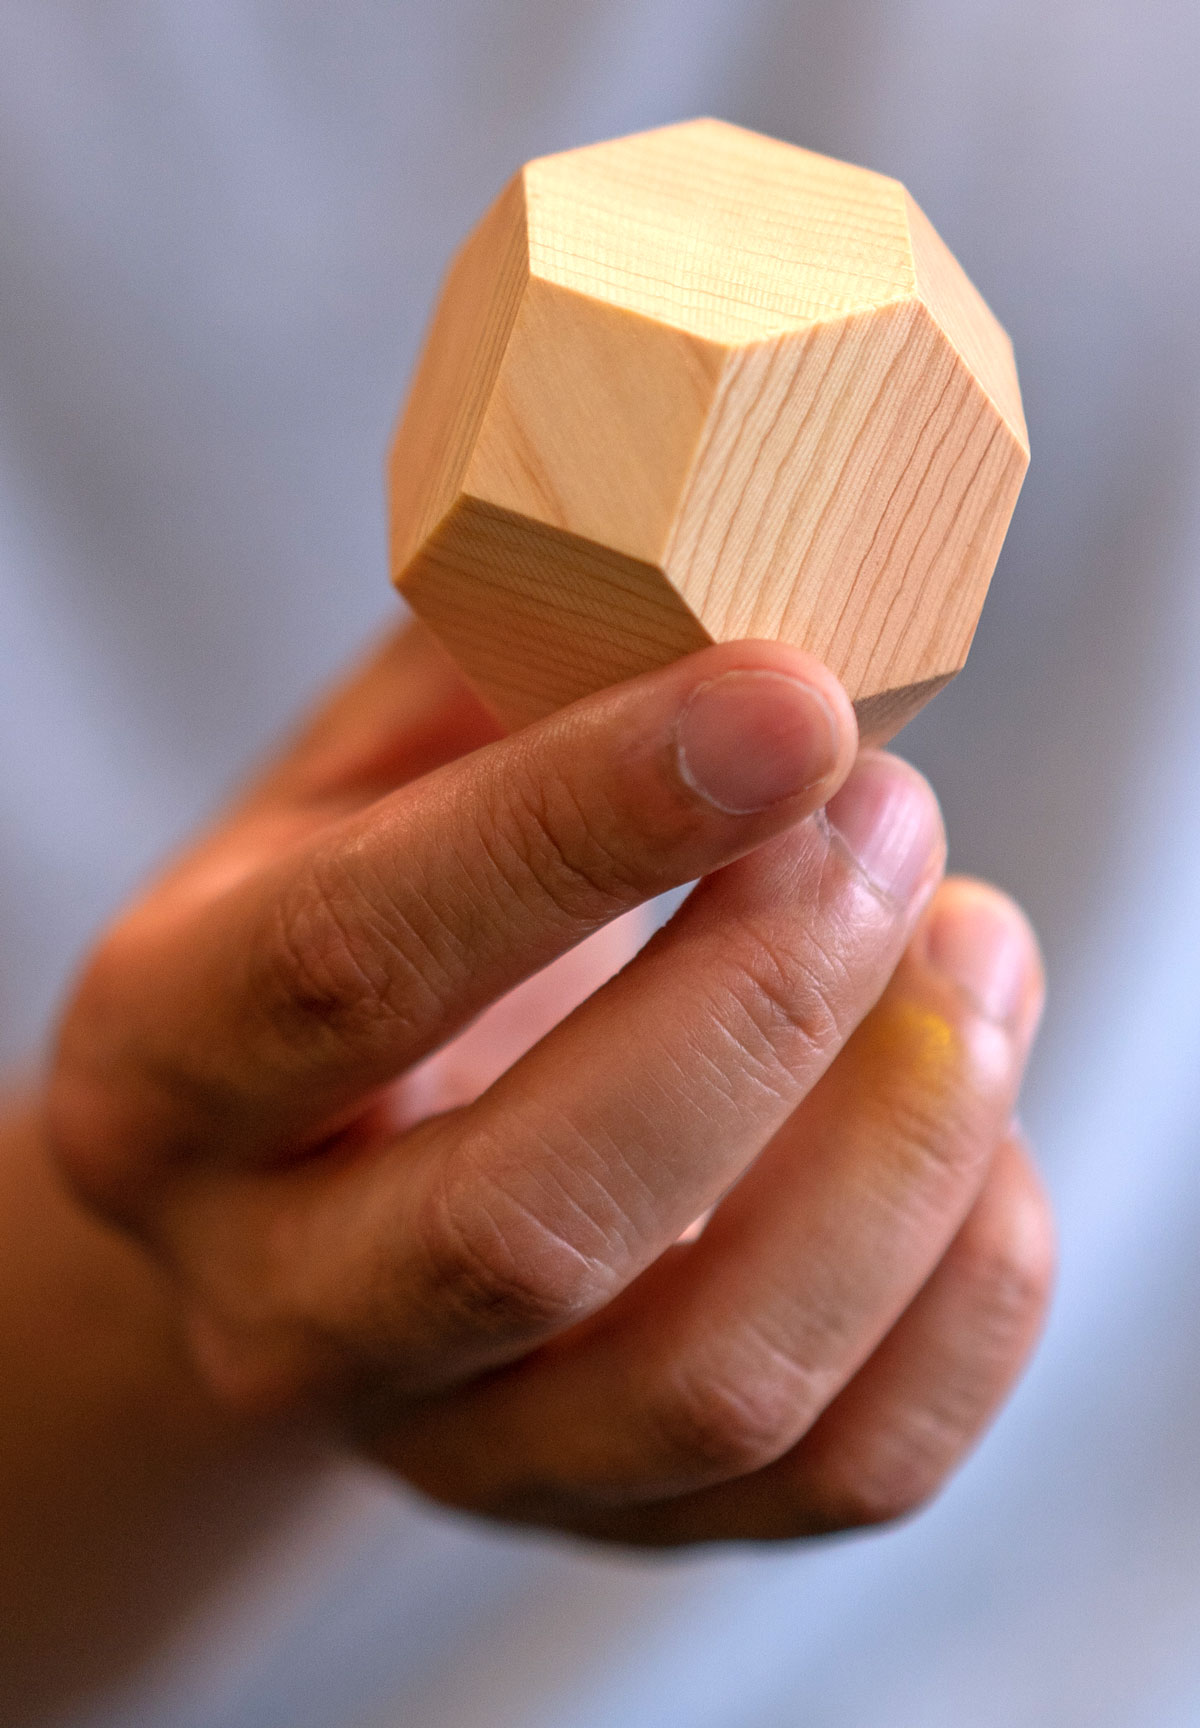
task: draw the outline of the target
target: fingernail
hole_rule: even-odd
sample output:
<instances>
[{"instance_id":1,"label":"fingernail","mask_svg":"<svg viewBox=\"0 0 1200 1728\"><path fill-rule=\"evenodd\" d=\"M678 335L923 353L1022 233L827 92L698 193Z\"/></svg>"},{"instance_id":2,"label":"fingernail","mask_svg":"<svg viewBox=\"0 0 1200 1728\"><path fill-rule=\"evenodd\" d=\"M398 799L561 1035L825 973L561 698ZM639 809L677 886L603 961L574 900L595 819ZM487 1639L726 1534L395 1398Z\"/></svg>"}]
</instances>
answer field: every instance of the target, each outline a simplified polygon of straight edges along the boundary
<instances>
[{"instance_id":1,"label":"fingernail","mask_svg":"<svg viewBox=\"0 0 1200 1728\"><path fill-rule=\"evenodd\" d=\"M930 963L961 990L984 1017L1007 1025L1035 1019L1039 1002L1034 944L1025 920L1011 902L989 890L961 884L940 896L932 911L926 931L925 948Z\"/></svg>"},{"instance_id":2,"label":"fingernail","mask_svg":"<svg viewBox=\"0 0 1200 1728\"><path fill-rule=\"evenodd\" d=\"M910 902L938 867L943 845L941 819L935 799L923 778L905 763L892 756L871 752L861 756L847 781L825 808L828 822L877 891L902 904Z\"/></svg>"},{"instance_id":3,"label":"fingernail","mask_svg":"<svg viewBox=\"0 0 1200 1728\"><path fill-rule=\"evenodd\" d=\"M687 786L728 815L759 812L815 787L835 769L838 753L837 727L831 707L817 689L787 674L764 670L741 670L728 673L696 687L679 718L675 738L678 770Z\"/></svg>"}]
</instances>

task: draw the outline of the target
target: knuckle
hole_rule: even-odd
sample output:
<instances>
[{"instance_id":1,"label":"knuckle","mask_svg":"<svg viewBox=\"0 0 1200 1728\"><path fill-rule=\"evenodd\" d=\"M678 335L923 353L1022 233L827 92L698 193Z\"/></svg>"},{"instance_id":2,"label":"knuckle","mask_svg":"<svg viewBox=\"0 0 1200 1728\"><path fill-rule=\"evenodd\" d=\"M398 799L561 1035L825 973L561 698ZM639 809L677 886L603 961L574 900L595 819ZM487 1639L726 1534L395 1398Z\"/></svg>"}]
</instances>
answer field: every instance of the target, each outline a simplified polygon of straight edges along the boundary
<instances>
[{"instance_id":1,"label":"knuckle","mask_svg":"<svg viewBox=\"0 0 1200 1728\"><path fill-rule=\"evenodd\" d=\"M357 935L346 896L331 879L329 871L314 860L272 902L275 939L271 957L278 962L287 1003L311 1017L355 1017L378 1010L384 983Z\"/></svg>"},{"instance_id":2,"label":"knuckle","mask_svg":"<svg viewBox=\"0 0 1200 1728\"><path fill-rule=\"evenodd\" d=\"M839 1046L844 1034L845 1007L853 993L853 985L838 955L822 945L810 931L790 950L760 935L731 961L726 988L733 1015L732 1029L740 1044L773 1067L783 1061L789 1068L797 1059L825 1057Z\"/></svg>"},{"instance_id":3,"label":"knuckle","mask_svg":"<svg viewBox=\"0 0 1200 1728\"><path fill-rule=\"evenodd\" d=\"M778 1459L794 1442L800 1423L795 1392L781 1377L761 1375L737 1384L730 1378L711 1373L675 1374L654 1399L649 1414L656 1450L663 1455L670 1470L681 1475L686 1485L735 1479L761 1469Z\"/></svg>"},{"instance_id":4,"label":"knuckle","mask_svg":"<svg viewBox=\"0 0 1200 1728\"><path fill-rule=\"evenodd\" d=\"M961 1185L974 1179L987 1153L986 1141L970 1118L970 1112L950 1098L939 1099L915 1090L899 1098L892 1098L888 1112L889 1140L898 1154L896 1165L914 1194L932 1189L935 1193L957 1195Z\"/></svg>"},{"instance_id":5,"label":"knuckle","mask_svg":"<svg viewBox=\"0 0 1200 1728\"><path fill-rule=\"evenodd\" d=\"M542 900L548 900L570 918L594 918L635 903L653 888L652 871L639 865L636 847L623 837L619 817L596 792L587 799L565 774L542 771L522 774L511 791L516 828L510 845L519 856L518 872Z\"/></svg>"},{"instance_id":6,"label":"knuckle","mask_svg":"<svg viewBox=\"0 0 1200 1728\"><path fill-rule=\"evenodd\" d=\"M205 1233L198 1260L186 1255L182 1264L185 1330L192 1356L211 1395L224 1408L237 1415L256 1416L308 1410L352 1411L392 1366L362 1310L362 1281L341 1257L325 1262L303 1228L298 1232L272 1195L262 1188L256 1191L264 1203L221 1208L219 1231Z\"/></svg>"},{"instance_id":7,"label":"knuckle","mask_svg":"<svg viewBox=\"0 0 1200 1728\"><path fill-rule=\"evenodd\" d=\"M128 1062L124 1044L128 1030L127 997L132 961L137 960L123 926L118 923L105 932L88 957L63 1014L46 1089L43 1121L49 1147L57 1168L81 1202L107 1215L118 1217L131 1180L138 1185L154 1135L154 1116L139 1086L143 1064Z\"/></svg>"},{"instance_id":8,"label":"knuckle","mask_svg":"<svg viewBox=\"0 0 1200 1728\"><path fill-rule=\"evenodd\" d=\"M407 953L401 918L373 906L369 896L338 860L316 855L271 898L268 933L254 985L274 1021L285 1028L294 1023L308 1032L314 1022L348 1038L357 1038L384 1019L393 1023L403 1015L403 1004L429 987Z\"/></svg>"},{"instance_id":9,"label":"knuckle","mask_svg":"<svg viewBox=\"0 0 1200 1728\"><path fill-rule=\"evenodd\" d=\"M1008 1075L1000 1066L1001 1051L981 1048L982 1041L1003 1043L1003 1034L996 1028L983 1028L980 1036L965 1040L946 1021L933 1021L901 1004L885 1012L866 1036L878 1047L866 1054L878 1084L865 1094L864 1107L868 1127L891 1152L889 1165L903 1192L940 1203L957 1203L964 1190L976 1187L995 1150L998 1128L1008 1104Z\"/></svg>"},{"instance_id":10,"label":"knuckle","mask_svg":"<svg viewBox=\"0 0 1200 1728\"><path fill-rule=\"evenodd\" d=\"M1008 1341L1023 1339L1041 1319L1049 1302L1055 1274L1056 1259L1053 1229L1048 1205L1037 1191L1023 1193L1017 1205L1000 1217L990 1217L982 1206L964 1227L960 1248L971 1287L994 1346L1002 1348Z\"/></svg>"},{"instance_id":11,"label":"knuckle","mask_svg":"<svg viewBox=\"0 0 1200 1728\"><path fill-rule=\"evenodd\" d=\"M920 1448L906 1443L874 1448L869 1456L856 1458L852 1463L837 1462L818 1474L809 1486L814 1529L827 1532L894 1524L915 1515L935 1496L945 1471Z\"/></svg>"},{"instance_id":12,"label":"knuckle","mask_svg":"<svg viewBox=\"0 0 1200 1728\"><path fill-rule=\"evenodd\" d=\"M99 1123L103 1101L94 1085L68 1067L58 1065L48 1080L44 1110L44 1122L49 1152L57 1170L76 1199L91 1209L107 1214L115 1207L121 1187L117 1173L126 1160L114 1155L112 1142Z\"/></svg>"},{"instance_id":13,"label":"knuckle","mask_svg":"<svg viewBox=\"0 0 1200 1728\"><path fill-rule=\"evenodd\" d=\"M255 1421L342 1405L351 1394L355 1371L325 1337L318 1339L301 1326L245 1326L218 1320L210 1313L196 1311L187 1318L187 1333L192 1359L210 1399L222 1411L236 1419Z\"/></svg>"},{"instance_id":14,"label":"knuckle","mask_svg":"<svg viewBox=\"0 0 1200 1728\"><path fill-rule=\"evenodd\" d=\"M600 1305L612 1292L612 1276L478 1169L461 1170L455 1175L444 1174L430 1189L414 1229L422 1286L442 1325L477 1338L535 1341L567 1327Z\"/></svg>"}]
</instances>

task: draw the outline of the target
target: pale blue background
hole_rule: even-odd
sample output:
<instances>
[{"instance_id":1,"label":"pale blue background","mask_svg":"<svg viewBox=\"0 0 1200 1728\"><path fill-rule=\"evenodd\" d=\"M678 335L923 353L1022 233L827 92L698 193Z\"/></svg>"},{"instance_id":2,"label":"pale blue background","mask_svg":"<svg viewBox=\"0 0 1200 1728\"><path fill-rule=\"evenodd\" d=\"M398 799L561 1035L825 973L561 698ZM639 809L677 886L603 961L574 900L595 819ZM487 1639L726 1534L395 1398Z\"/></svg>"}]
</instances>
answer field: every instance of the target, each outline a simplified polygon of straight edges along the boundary
<instances>
[{"instance_id":1,"label":"pale blue background","mask_svg":"<svg viewBox=\"0 0 1200 1728\"><path fill-rule=\"evenodd\" d=\"M1027 1107L1063 1217L1064 1273L1055 1321L1032 1378L977 1458L933 1511L897 1534L806 1550L649 1562L483 1531L422 1511L356 1472L310 1486L201 1592L146 1672L71 1721L81 1728L1119 1728L1185 1728L1200 1722L1200 847L1200 16L1195 0L569 0L135 4L4 0L0 23L0 1025L9 1055L31 1048L85 936L393 603L385 583L380 470L385 439L446 255L517 163L529 155L700 112L714 112L903 177L1011 328L1022 370L1035 460L969 670L905 739L943 791L958 866L985 871L1022 895L1043 927L1052 968L1051 1012Z\"/></svg>"}]
</instances>

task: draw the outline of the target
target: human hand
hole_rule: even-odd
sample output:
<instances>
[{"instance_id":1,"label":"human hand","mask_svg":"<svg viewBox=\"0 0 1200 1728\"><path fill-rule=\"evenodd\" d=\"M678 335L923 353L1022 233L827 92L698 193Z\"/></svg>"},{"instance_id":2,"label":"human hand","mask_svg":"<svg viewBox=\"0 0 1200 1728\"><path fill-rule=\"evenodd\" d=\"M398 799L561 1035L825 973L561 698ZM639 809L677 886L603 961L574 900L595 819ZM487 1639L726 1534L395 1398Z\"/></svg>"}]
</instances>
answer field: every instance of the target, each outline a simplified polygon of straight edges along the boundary
<instances>
[{"instance_id":1,"label":"human hand","mask_svg":"<svg viewBox=\"0 0 1200 1728\"><path fill-rule=\"evenodd\" d=\"M896 1515L928 1496L974 1438L1015 1376L1038 1328L1051 1272L1047 1209L1010 1117L1042 990L1036 948L1017 909L982 884L940 882L945 847L935 801L919 775L890 757L855 755L854 717L842 690L811 658L772 643L717 646L501 740L429 638L411 629L336 697L270 774L108 931L91 958L64 1019L46 1115L61 1166L88 1203L141 1238L175 1276L197 1365L215 1396L238 1411L312 1413L433 1496L481 1513L642 1543L798 1535ZM575 1006L631 943L621 915L696 876L706 880L627 969Z\"/></svg>"}]
</instances>

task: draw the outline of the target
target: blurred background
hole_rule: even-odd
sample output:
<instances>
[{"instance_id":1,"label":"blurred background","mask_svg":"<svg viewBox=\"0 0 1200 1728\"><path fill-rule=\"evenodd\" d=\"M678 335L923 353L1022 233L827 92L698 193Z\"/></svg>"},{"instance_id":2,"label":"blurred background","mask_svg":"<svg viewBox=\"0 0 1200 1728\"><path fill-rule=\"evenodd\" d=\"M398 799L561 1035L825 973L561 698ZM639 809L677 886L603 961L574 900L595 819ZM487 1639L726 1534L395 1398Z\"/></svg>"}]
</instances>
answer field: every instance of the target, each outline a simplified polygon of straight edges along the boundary
<instances>
[{"instance_id":1,"label":"blurred background","mask_svg":"<svg viewBox=\"0 0 1200 1728\"><path fill-rule=\"evenodd\" d=\"M131 1659L116 1656L61 1720L85 1728L616 1728L1180 1728L1200 1722L1200 156L1200 7L1187 0L343 0L6 1L0 9L0 1048L14 1062L34 1051L87 936L374 628L396 615L384 551L382 455L449 252L525 157L709 112L903 178L1011 331L1022 375L1034 460L968 669L901 740L944 797L955 867L990 875L1023 899L1043 932L1051 970L1051 1012L1025 1110L1060 1210L1064 1265L1056 1315L1034 1371L986 1444L936 1507L898 1532L805 1548L646 1561L486 1530L427 1510L362 1470L323 1471L238 1513L238 1533L168 1598Z\"/></svg>"}]
</instances>

